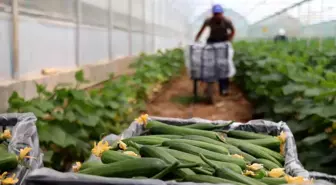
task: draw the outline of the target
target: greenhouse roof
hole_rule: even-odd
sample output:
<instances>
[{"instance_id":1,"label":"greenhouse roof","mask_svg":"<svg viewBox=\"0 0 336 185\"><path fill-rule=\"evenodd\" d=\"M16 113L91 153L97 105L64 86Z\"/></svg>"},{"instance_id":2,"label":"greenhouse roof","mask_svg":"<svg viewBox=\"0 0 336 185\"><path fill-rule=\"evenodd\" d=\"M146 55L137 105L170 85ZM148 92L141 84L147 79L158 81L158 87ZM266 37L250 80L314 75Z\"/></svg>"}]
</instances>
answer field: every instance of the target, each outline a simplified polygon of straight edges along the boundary
<instances>
[{"instance_id":1,"label":"greenhouse roof","mask_svg":"<svg viewBox=\"0 0 336 185\"><path fill-rule=\"evenodd\" d=\"M208 11L212 4L220 4L227 8L232 9L236 12L240 14L251 24L253 24L263 20L263 19L268 17L293 5L302 2L304 2L299 6L294 7L285 12L293 17L299 19L302 23L307 24L315 24L321 22L325 22L333 20L336 20L336 5L335 0L170 0L174 3L174 7L185 13L186 16L197 16L204 13L206 11ZM186 7L190 7L187 10Z\"/></svg>"}]
</instances>

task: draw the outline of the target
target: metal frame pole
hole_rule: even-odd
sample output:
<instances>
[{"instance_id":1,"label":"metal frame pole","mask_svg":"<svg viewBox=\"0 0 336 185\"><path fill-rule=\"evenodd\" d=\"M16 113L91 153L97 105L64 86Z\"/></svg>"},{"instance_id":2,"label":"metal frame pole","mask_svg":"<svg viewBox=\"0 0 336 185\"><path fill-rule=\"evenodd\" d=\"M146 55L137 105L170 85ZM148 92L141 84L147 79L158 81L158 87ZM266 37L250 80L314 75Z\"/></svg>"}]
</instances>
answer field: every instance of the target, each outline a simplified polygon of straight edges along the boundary
<instances>
[{"instance_id":1,"label":"metal frame pole","mask_svg":"<svg viewBox=\"0 0 336 185\"><path fill-rule=\"evenodd\" d=\"M13 56L12 65L12 78L14 79L18 79L19 77L19 5L18 0L12 0L12 27L13 31L12 36L12 52L13 50L12 58Z\"/></svg>"},{"instance_id":2,"label":"metal frame pole","mask_svg":"<svg viewBox=\"0 0 336 185\"><path fill-rule=\"evenodd\" d=\"M75 53L76 57L75 58L76 66L79 67L80 59L80 37L82 17L82 11L81 0L77 0L76 3L76 33L75 39L76 37L75 49Z\"/></svg>"},{"instance_id":3,"label":"metal frame pole","mask_svg":"<svg viewBox=\"0 0 336 185\"><path fill-rule=\"evenodd\" d=\"M153 6L152 19L153 23L152 21L152 38L153 52L155 52L156 48L156 31L155 27L156 23L155 17L157 16L155 16L156 12L156 4L155 2L157 1L153 0Z\"/></svg>"},{"instance_id":4,"label":"metal frame pole","mask_svg":"<svg viewBox=\"0 0 336 185\"><path fill-rule=\"evenodd\" d=\"M310 19L311 7L311 3L309 0L308 5L308 9L307 7L308 12L307 19L307 24L306 28L309 28L310 22L311 24ZM311 38L312 37L310 31L307 39L307 44L306 42L307 46L308 48L310 46ZM309 32L309 29L308 30Z\"/></svg>"},{"instance_id":5,"label":"metal frame pole","mask_svg":"<svg viewBox=\"0 0 336 185\"><path fill-rule=\"evenodd\" d=\"M323 40L322 35L320 35L319 42L319 50L321 51L323 48ZM322 22L323 20L323 5L324 1L322 0L321 0L321 4L320 5L321 9L321 13L320 18Z\"/></svg>"},{"instance_id":6,"label":"metal frame pole","mask_svg":"<svg viewBox=\"0 0 336 185\"><path fill-rule=\"evenodd\" d=\"M128 15L129 13L128 18L128 29L129 27L128 33L129 53L130 56L133 55L132 46L133 43L132 42L133 39L132 36L133 29L132 24L132 3L131 1L133 0L128 0Z\"/></svg>"},{"instance_id":7,"label":"metal frame pole","mask_svg":"<svg viewBox=\"0 0 336 185\"><path fill-rule=\"evenodd\" d=\"M109 61L112 61L114 56L113 51L113 44L112 46L113 38L112 40L113 36L113 17L112 0L108 0L108 55Z\"/></svg>"},{"instance_id":8,"label":"metal frame pole","mask_svg":"<svg viewBox=\"0 0 336 185\"><path fill-rule=\"evenodd\" d=\"M147 25L146 16L146 0L144 0L142 1L143 9L142 7L143 11L143 51L145 52L147 48L146 45L146 29Z\"/></svg>"}]
</instances>

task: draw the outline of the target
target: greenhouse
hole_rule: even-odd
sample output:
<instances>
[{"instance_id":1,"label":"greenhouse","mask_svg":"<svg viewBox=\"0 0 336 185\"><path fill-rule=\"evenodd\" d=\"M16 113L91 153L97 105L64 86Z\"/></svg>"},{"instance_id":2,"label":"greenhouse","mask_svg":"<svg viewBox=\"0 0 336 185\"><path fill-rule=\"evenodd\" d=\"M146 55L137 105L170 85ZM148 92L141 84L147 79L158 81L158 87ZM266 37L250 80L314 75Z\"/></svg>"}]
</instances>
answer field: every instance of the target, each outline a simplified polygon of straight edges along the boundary
<instances>
[{"instance_id":1,"label":"greenhouse","mask_svg":"<svg viewBox=\"0 0 336 185\"><path fill-rule=\"evenodd\" d=\"M237 0L233 1L217 0L0 0L0 185L150 185L217 184L240 185L320 184L336 184L336 0Z\"/></svg>"}]
</instances>

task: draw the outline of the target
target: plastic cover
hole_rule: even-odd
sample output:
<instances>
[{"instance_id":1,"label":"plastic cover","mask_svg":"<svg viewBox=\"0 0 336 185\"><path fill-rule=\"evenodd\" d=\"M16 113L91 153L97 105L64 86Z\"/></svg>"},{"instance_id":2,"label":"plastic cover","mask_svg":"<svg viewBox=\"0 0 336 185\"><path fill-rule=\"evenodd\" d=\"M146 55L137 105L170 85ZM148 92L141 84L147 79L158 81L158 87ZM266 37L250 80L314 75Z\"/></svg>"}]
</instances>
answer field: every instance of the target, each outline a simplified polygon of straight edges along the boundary
<instances>
[{"instance_id":1,"label":"plastic cover","mask_svg":"<svg viewBox=\"0 0 336 185\"><path fill-rule=\"evenodd\" d=\"M39 140L37 130L35 123L37 119L33 113L12 113L8 114L0 114L0 132L6 129L10 129L13 137L9 140L8 151L14 153L19 154L20 150L26 147L33 148L28 155L34 158L26 159L26 164L30 167L28 168L20 165L13 171L10 173L15 173L17 178L19 179L18 185L24 184L24 179L32 170L37 169L43 167L43 155L40 149L39 144Z\"/></svg>"},{"instance_id":2,"label":"plastic cover","mask_svg":"<svg viewBox=\"0 0 336 185\"><path fill-rule=\"evenodd\" d=\"M151 179L141 180L114 178L107 178L71 173L73 172L63 173L57 172L51 169L43 168L35 171L29 175L27 179L28 185L41 185L47 183L50 185L54 185L63 183L71 185L80 185L84 184L101 185L108 185L112 184L125 185L140 185L144 184L171 185L186 185L201 184L199 183L188 183L166 182ZM286 123L282 122L276 123L263 120L254 120L245 124L241 123L233 123L225 129L234 130L244 130L253 132L264 133L271 135L279 135L281 131L285 132L287 137L286 140L286 145L285 168L287 173L293 176L302 176L306 178L310 177L309 172L304 169L298 159L294 137ZM151 119L163 122L167 124L176 125L184 125L201 123L218 124L224 124L230 121L211 121L197 118L187 119L152 117L149 119ZM108 141L110 144L121 137L126 138L142 134L145 130L143 126L134 122L119 136L112 134L107 136L102 140ZM314 185L323 184L329 184L327 181L316 181ZM92 155L88 161L96 160L100 160L96 157Z\"/></svg>"}]
</instances>

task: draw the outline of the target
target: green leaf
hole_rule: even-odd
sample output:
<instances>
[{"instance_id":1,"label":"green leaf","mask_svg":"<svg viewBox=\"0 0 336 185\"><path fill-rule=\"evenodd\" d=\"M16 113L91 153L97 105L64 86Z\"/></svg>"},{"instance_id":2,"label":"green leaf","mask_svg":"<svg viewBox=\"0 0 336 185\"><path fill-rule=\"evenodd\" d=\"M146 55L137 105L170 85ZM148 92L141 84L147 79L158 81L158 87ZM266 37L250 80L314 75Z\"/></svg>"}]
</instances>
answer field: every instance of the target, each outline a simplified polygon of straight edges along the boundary
<instances>
[{"instance_id":1,"label":"green leaf","mask_svg":"<svg viewBox=\"0 0 336 185\"><path fill-rule=\"evenodd\" d=\"M87 126L93 127L97 125L99 123L100 119L100 117L93 115L89 115L85 117L83 116L84 117L79 117L78 120L83 124Z\"/></svg>"},{"instance_id":2,"label":"green leaf","mask_svg":"<svg viewBox=\"0 0 336 185\"><path fill-rule=\"evenodd\" d=\"M81 71L77 71L75 75L75 78L77 82L83 83L87 83L88 81L85 79L83 70L79 70Z\"/></svg>"},{"instance_id":3,"label":"green leaf","mask_svg":"<svg viewBox=\"0 0 336 185\"><path fill-rule=\"evenodd\" d=\"M304 91L307 87L304 85L290 83L283 87L282 88L284 95L288 95L293 93L300 92Z\"/></svg>"},{"instance_id":4,"label":"green leaf","mask_svg":"<svg viewBox=\"0 0 336 185\"><path fill-rule=\"evenodd\" d=\"M71 146L76 146L76 138L75 138L70 134L66 133L62 128L56 125L50 124L44 126L40 126L38 130L39 134L39 139L44 142L50 142L54 143L59 146L63 148L65 148Z\"/></svg>"},{"instance_id":5,"label":"green leaf","mask_svg":"<svg viewBox=\"0 0 336 185\"><path fill-rule=\"evenodd\" d=\"M33 100L32 99L31 104L38 108L42 111L45 112L53 110L55 106L53 104L51 101L40 99L35 99L37 100Z\"/></svg>"},{"instance_id":6,"label":"green leaf","mask_svg":"<svg viewBox=\"0 0 336 185\"><path fill-rule=\"evenodd\" d=\"M70 92L74 98L74 99L79 100L86 100L88 96L87 95L86 91L82 90L71 90Z\"/></svg>"},{"instance_id":7,"label":"green leaf","mask_svg":"<svg viewBox=\"0 0 336 185\"><path fill-rule=\"evenodd\" d=\"M307 137L303 140L301 141L302 143L303 144L308 146L313 145L324 140L328 139L328 134L327 134L323 132L323 133L318 134L314 136Z\"/></svg>"},{"instance_id":8,"label":"green leaf","mask_svg":"<svg viewBox=\"0 0 336 185\"><path fill-rule=\"evenodd\" d=\"M119 104L118 103L114 101L110 101L110 103L109 101L107 105L111 108L114 109L118 109L119 108Z\"/></svg>"},{"instance_id":9,"label":"green leaf","mask_svg":"<svg viewBox=\"0 0 336 185\"><path fill-rule=\"evenodd\" d=\"M77 117L76 116L72 110L67 110L65 113L64 119L69 120L67 121L72 122L76 121Z\"/></svg>"},{"instance_id":10,"label":"green leaf","mask_svg":"<svg viewBox=\"0 0 336 185\"><path fill-rule=\"evenodd\" d=\"M40 118L44 116L45 113L39 109L31 105L29 106L27 106L22 108L23 112L27 113L30 112L34 113L35 116Z\"/></svg>"}]
</instances>

